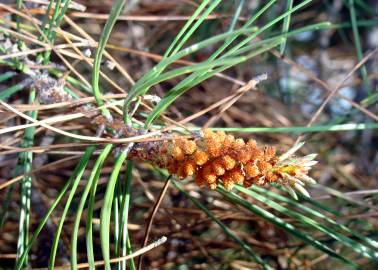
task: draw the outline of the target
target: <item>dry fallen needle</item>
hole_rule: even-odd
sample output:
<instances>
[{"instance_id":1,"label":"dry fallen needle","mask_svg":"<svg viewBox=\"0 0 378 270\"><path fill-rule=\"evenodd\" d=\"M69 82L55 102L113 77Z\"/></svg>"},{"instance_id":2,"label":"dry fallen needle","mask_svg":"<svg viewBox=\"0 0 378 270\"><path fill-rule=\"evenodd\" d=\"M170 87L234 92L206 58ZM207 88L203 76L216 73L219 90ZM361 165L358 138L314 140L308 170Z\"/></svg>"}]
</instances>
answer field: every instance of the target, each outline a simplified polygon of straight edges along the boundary
<instances>
[{"instance_id":1,"label":"dry fallen needle","mask_svg":"<svg viewBox=\"0 0 378 270\"><path fill-rule=\"evenodd\" d=\"M167 140L139 142L134 144L129 155L128 159L138 159L149 162L155 165L166 169L172 174L182 179L189 177L194 177L196 182L200 187L206 185L213 190L220 184L230 191L236 183L248 187L252 185L264 186L271 183L279 184L285 187L292 196L296 198L296 191L308 197L309 195L305 188L308 184L314 184L315 180L308 175L309 169L318 162L314 160L317 155L313 154L302 157L294 156L295 153L304 143L297 144L281 155L277 155L273 146L259 147L255 140L251 139L246 142L242 139L221 131L213 132L209 129L204 129L190 138L185 136L173 135L162 131L161 136ZM48 104L68 101L72 99L64 90L64 80L57 80L47 75L34 76L33 87L37 90L39 102L43 104ZM121 119L108 119L97 113L93 114L93 107L80 105L74 110L82 112L92 119L92 123L104 130L114 130L118 138L142 135L143 131L134 129L125 125Z\"/></svg>"}]
</instances>

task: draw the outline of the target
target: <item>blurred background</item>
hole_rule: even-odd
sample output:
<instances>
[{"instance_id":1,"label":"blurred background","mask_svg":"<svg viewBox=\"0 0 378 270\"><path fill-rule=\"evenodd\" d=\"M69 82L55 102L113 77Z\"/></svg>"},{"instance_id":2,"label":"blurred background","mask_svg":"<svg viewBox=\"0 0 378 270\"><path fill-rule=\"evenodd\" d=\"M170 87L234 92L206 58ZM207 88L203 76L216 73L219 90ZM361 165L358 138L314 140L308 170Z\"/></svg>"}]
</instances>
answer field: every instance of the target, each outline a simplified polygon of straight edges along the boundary
<instances>
[{"instance_id":1,"label":"blurred background","mask_svg":"<svg viewBox=\"0 0 378 270\"><path fill-rule=\"evenodd\" d=\"M317 153L319 162L310 174L320 185L308 189L314 201L322 205L326 216L372 239L377 239L378 116L377 95L378 71L378 2L373 0L315 0L290 16L289 31L322 22L330 22L331 27L302 32L287 39L285 46L278 46L210 78L182 95L164 112L164 116L177 122L227 97L256 76L266 73L268 77L254 89L247 92L226 110L215 109L192 120L187 127L204 127L235 128L235 135L245 138L255 138L259 143L273 145L281 151L288 150L300 135L307 142L302 154ZM217 224L174 186L170 186L155 217L150 236L151 241L163 235L168 237L168 242L144 254L143 269L263 269L241 249L239 244L228 237ZM202 1L192 0L129 0L109 37L107 50L135 81L157 64L174 38ZM273 223L234 204L215 192L197 187L193 181L186 180L185 190L209 209L221 221L275 269L353 269L336 259L303 242ZM148 218L164 184L165 177L148 163L134 162L129 226L130 240L135 251L142 245ZM221 2L186 44L186 46L230 30L233 25L237 29L268 1L230 0ZM34 230L77 164L77 158L68 161L33 174L30 229ZM20 184L0 190L2 226L0 236L0 269L13 269L17 247L20 195ZM97 1L75 1L76 7L68 10L66 15L73 23L63 20L60 28L75 35L84 36L81 31L98 41L114 1ZM275 214L365 269L378 269L375 261L340 246L336 240L312 230L257 200L244 196L245 200ZM31 268L46 267L54 234L65 203L61 203L54 212L31 250L29 264ZM114 165L114 159L107 159L97 189L94 217L94 243L96 260L100 260L99 215L107 182ZM68 264L71 232L75 212L80 196L76 196L66 219L59 246L56 265ZM78 154L83 150L67 146L63 149L56 149L34 154L33 169ZM16 177L17 153L6 152L0 155L0 184ZM132 87L130 81L115 68L112 62L103 61L101 69L114 84L127 91ZM33 146L51 146L75 141L41 128ZM289 1L278 1L252 25L262 28L287 10ZM172 67L179 67L206 60L220 45L214 44L175 63ZM0 134L1 151L8 151L13 147L20 147L21 132ZM149 93L161 98L185 77L181 76L154 86ZM78 241L78 262L86 262L85 227L86 210L84 210ZM66 56L80 74L90 82L92 69L83 59ZM46 7L43 1L22 1L30 15L40 19ZM86 119L80 119L70 123L66 130L80 130L81 134L93 134L95 129ZM23 124L22 120L3 111L0 114L1 128ZM6 99L10 104L26 104L28 99L27 91L19 91ZM8 28L15 14L0 6L1 28ZM9 80L0 83L0 91L24 81L25 75L18 73ZM283 32L282 23L278 23L264 32L259 38L265 39ZM63 75L68 69L59 57L53 53L51 61ZM101 79L102 91L108 93L119 93L109 81ZM74 82L68 81L66 85L81 98L91 94L79 90ZM136 119L143 121L149 109L143 106L136 115ZM88 58L94 58L95 48L82 48ZM13 70L1 61L0 74ZM1 45L5 47L7 38L0 28ZM47 118L52 111L40 111L39 119ZM0 3L16 8L15 1L4 1ZM69 108L55 109L54 114L68 112ZM274 187L270 187L274 192L290 196ZM165 126L164 118L155 122ZM85 183L80 183L79 194L83 190ZM292 1L294 6L303 1Z\"/></svg>"}]
</instances>

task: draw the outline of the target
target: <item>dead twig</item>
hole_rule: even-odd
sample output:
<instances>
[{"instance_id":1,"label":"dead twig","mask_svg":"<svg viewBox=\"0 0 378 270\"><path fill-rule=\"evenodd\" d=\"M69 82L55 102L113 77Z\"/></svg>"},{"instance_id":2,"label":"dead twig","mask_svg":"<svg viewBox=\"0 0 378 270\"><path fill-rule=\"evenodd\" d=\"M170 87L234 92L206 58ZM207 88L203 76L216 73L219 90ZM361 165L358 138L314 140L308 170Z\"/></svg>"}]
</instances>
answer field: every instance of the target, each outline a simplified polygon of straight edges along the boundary
<instances>
[{"instance_id":1,"label":"dead twig","mask_svg":"<svg viewBox=\"0 0 378 270\"><path fill-rule=\"evenodd\" d=\"M169 176L166 181L162 190L155 204L150 216L148 225L147 225L143 243L143 247L145 247L148 241L149 235L152 227L153 221L158 210L162 201L163 201L164 196L166 193L171 182L171 176ZM138 268L136 269L140 270L142 266L143 254L141 254L138 263Z\"/></svg>"}]
</instances>

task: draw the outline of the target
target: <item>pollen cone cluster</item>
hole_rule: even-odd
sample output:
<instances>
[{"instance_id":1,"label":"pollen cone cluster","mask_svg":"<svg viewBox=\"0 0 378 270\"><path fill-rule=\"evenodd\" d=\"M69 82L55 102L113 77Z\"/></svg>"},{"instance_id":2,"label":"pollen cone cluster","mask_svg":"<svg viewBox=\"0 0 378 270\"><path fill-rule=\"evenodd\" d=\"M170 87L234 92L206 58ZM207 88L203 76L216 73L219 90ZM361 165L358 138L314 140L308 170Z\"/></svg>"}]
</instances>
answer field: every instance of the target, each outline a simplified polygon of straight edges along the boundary
<instances>
[{"instance_id":1,"label":"pollen cone cluster","mask_svg":"<svg viewBox=\"0 0 378 270\"><path fill-rule=\"evenodd\" d=\"M195 139L189 139L177 136L170 141L165 141L154 147L154 151L150 151L149 160L161 167L166 168L172 174L177 175L181 180L190 176L195 178L196 183L200 186L206 185L210 188L215 189L221 182L227 190L231 190L235 184L241 184L248 187L254 184L260 186L275 182L281 184L291 187L304 194L309 195L303 187L304 185L315 181L306 174L311 166L315 164L315 155L311 155L301 158L293 158L293 154L299 147L290 150L281 156L277 156L274 148L269 146L259 148L255 140L251 139L246 142L242 139L237 139L232 135L226 134L222 131L214 132L208 129L203 129L203 137ZM144 155L144 160L148 157Z\"/></svg>"},{"instance_id":2,"label":"pollen cone cluster","mask_svg":"<svg viewBox=\"0 0 378 270\"><path fill-rule=\"evenodd\" d=\"M160 167L168 169L171 174L175 174L181 179L193 176L200 187L205 185L214 190L221 182L227 190L231 190L235 184L241 184L248 188L253 184L261 186L271 183L277 183L285 186L291 195L296 197L295 190L309 197L309 195L305 188L306 184L314 184L315 180L307 175L312 166L318 163L313 159L317 156L313 154L302 157L295 157L294 154L303 144L296 145L280 156L277 156L274 148L269 146L259 148L255 140L251 139L246 142L242 138L235 139L233 135L227 134L221 131L213 132L209 129L204 129L201 136L194 139L188 139L182 136L174 136L173 140L135 143L128 156L129 160L135 158L148 161ZM40 77L33 83L37 90L39 100L42 104L47 104L71 100L63 90L64 80L58 81L49 77ZM138 131L126 126L120 119L109 120L99 115L93 118L94 122L99 125L106 125L110 128L125 136L139 135ZM87 107L80 107L76 109L87 111Z\"/></svg>"}]
</instances>

